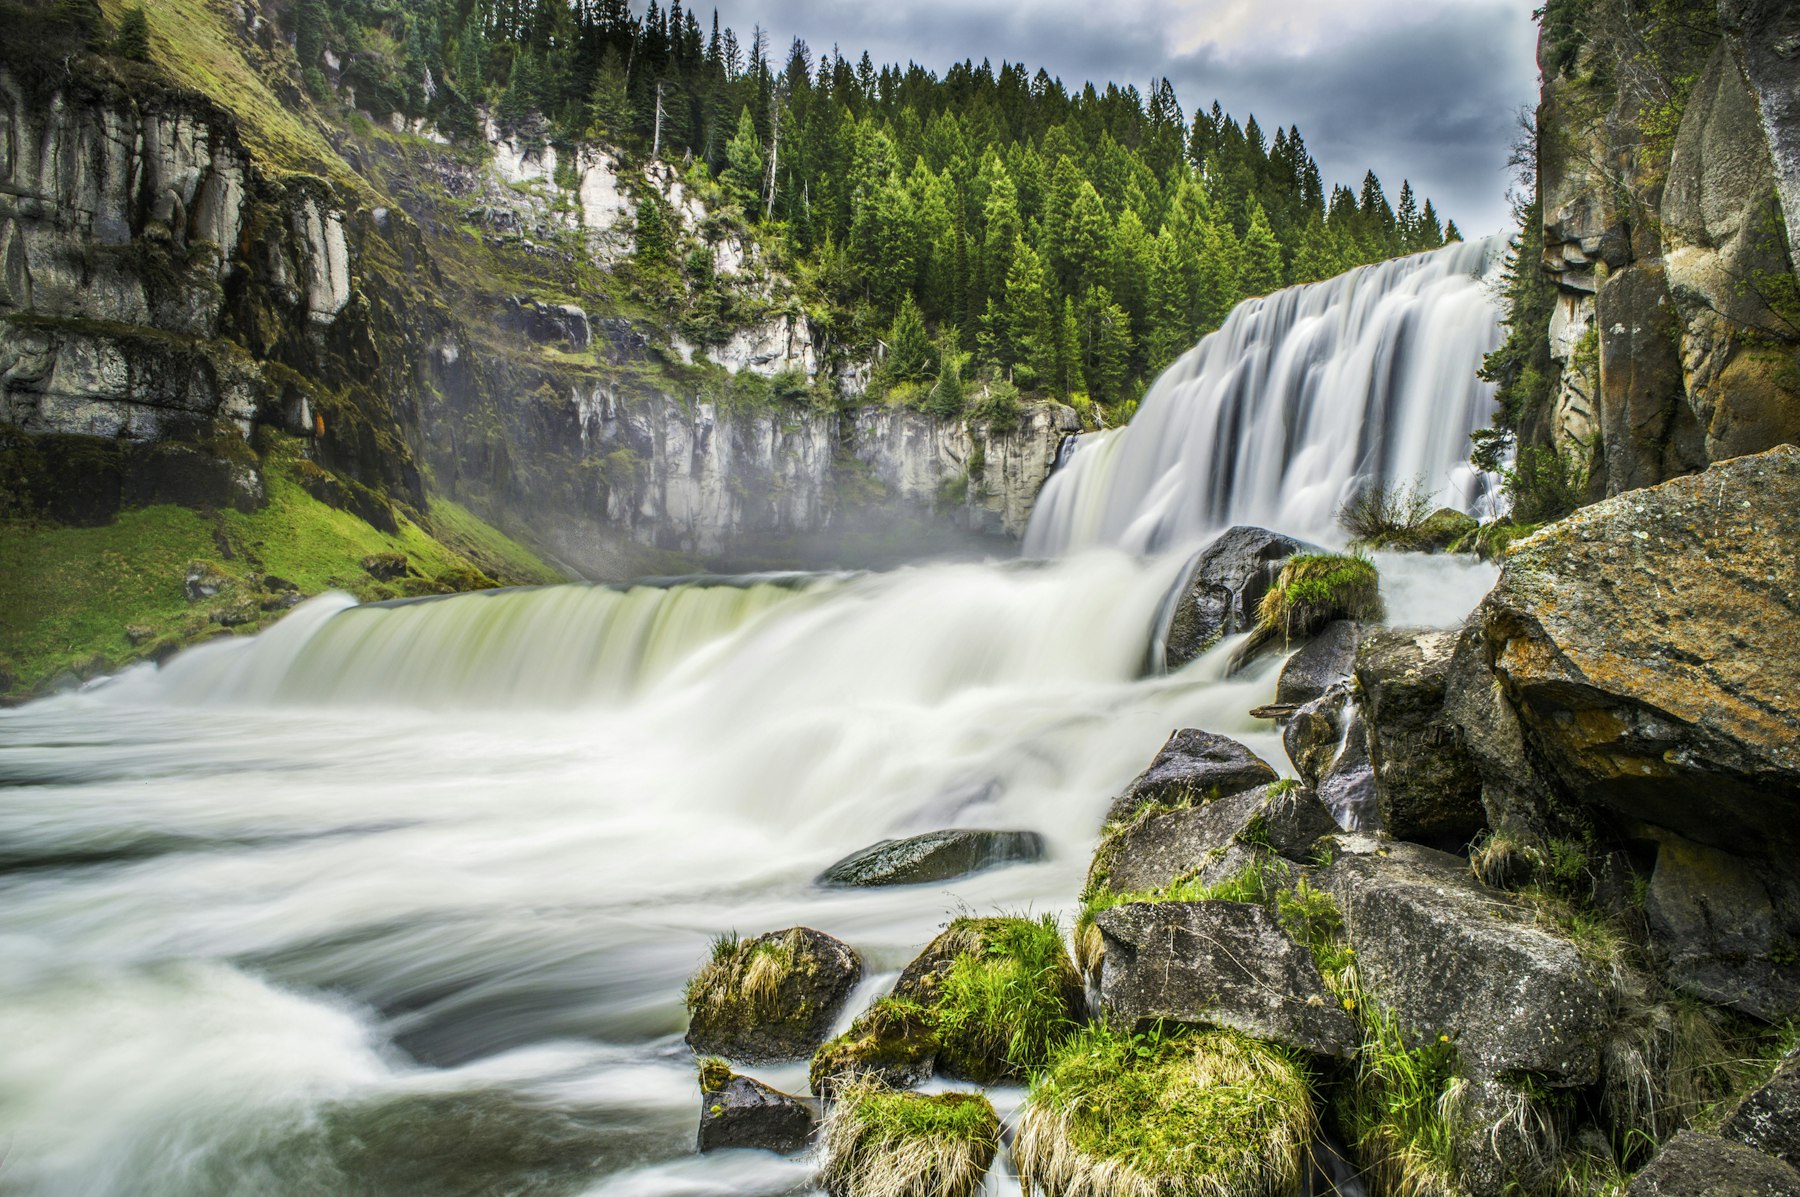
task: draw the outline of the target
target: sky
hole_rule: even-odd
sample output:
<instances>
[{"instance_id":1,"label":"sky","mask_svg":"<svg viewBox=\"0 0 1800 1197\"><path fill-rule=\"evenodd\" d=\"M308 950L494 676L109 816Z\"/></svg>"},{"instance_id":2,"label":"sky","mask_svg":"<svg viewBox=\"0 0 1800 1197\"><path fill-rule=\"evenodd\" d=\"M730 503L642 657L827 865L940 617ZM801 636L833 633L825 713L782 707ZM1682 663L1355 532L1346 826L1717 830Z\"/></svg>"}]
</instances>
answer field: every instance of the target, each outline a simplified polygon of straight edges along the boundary
<instances>
[{"instance_id":1,"label":"sky","mask_svg":"<svg viewBox=\"0 0 1800 1197\"><path fill-rule=\"evenodd\" d=\"M793 36L805 37L817 57L836 44L848 58L868 49L878 64L917 62L940 74L955 60L1009 60L1047 69L1073 91L1087 81L1133 83L1145 94L1154 78L1170 77L1188 116L1216 100L1241 122L1253 113L1271 138L1276 127L1298 126L1327 183L1360 184L1364 169L1375 169L1391 202L1405 179L1471 236L1499 231L1509 224L1507 194L1512 182L1507 162L1521 110L1536 103L1535 31L1528 0L1086 0L719 0L720 16L747 45L754 24L769 31L772 56L779 65Z\"/></svg>"}]
</instances>

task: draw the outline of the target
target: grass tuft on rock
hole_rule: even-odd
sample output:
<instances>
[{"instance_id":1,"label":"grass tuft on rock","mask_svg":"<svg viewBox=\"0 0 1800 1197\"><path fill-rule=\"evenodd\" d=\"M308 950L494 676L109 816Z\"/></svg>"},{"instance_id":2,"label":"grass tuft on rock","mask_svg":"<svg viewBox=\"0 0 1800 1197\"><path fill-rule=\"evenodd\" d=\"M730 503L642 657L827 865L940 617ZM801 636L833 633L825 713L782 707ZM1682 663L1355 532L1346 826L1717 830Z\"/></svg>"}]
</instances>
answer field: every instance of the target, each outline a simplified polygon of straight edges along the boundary
<instances>
[{"instance_id":1,"label":"grass tuft on rock","mask_svg":"<svg viewBox=\"0 0 1800 1197\"><path fill-rule=\"evenodd\" d=\"M710 958L689 980L683 995L691 1013L703 1007L718 1010L733 1002L745 1008L740 1012L752 1018L776 1018L785 1013L780 1009L781 981L794 967L801 938L797 928L782 936L743 941L734 932L717 937L713 943Z\"/></svg>"},{"instance_id":2,"label":"grass tuft on rock","mask_svg":"<svg viewBox=\"0 0 1800 1197\"><path fill-rule=\"evenodd\" d=\"M966 1093L923 1094L891 1090L875 1082L856 1081L841 1088L823 1126L826 1161L821 1178L831 1197L969 1197L977 1191L999 1148L1000 1126L995 1109L985 1096Z\"/></svg>"},{"instance_id":3,"label":"grass tuft on rock","mask_svg":"<svg viewBox=\"0 0 1800 1197\"><path fill-rule=\"evenodd\" d=\"M1335 619L1376 622L1384 618L1385 608L1380 595L1378 571L1372 561L1364 555L1303 554L1288 558L1274 584L1265 595L1258 609L1259 630L1268 635L1294 639L1310 637Z\"/></svg>"},{"instance_id":4,"label":"grass tuft on rock","mask_svg":"<svg viewBox=\"0 0 1800 1197\"><path fill-rule=\"evenodd\" d=\"M1308 1164L1317 1115L1305 1071L1289 1053L1230 1030L1198 1030L1170 1035L1128 1035L1096 1023L1067 1041L1033 1082L1012 1150L1024 1190L1056 1197L1271 1197L1296 1192Z\"/></svg>"},{"instance_id":5,"label":"grass tuft on rock","mask_svg":"<svg viewBox=\"0 0 1800 1197\"><path fill-rule=\"evenodd\" d=\"M961 918L952 923L941 946L954 953L948 969L938 980L930 1011L939 1042L939 1060L946 1072L982 1083L1022 1078L1028 1070L1040 1066L1051 1050L1075 1028L1070 999L1082 990L1053 915L1040 917Z\"/></svg>"},{"instance_id":6,"label":"grass tuft on rock","mask_svg":"<svg viewBox=\"0 0 1800 1197\"><path fill-rule=\"evenodd\" d=\"M931 1014L915 1000L888 995L877 1000L853 1021L848 1030L820 1047L809 1066L809 1085L814 1095L829 1097L847 1082L858 1077L877 1079L895 1085L913 1084L927 1076L938 1049L938 1038Z\"/></svg>"}]
</instances>

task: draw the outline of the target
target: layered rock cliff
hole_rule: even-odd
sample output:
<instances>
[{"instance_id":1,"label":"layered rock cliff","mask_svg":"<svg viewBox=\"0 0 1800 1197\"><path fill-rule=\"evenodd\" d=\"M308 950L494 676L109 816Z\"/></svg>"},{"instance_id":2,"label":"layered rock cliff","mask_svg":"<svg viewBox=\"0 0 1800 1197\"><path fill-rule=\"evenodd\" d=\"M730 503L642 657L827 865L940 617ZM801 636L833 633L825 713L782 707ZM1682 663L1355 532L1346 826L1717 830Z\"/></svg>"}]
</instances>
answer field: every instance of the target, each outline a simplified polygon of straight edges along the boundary
<instances>
[{"instance_id":1,"label":"layered rock cliff","mask_svg":"<svg viewBox=\"0 0 1800 1197\"><path fill-rule=\"evenodd\" d=\"M1717 461L1800 439L1800 304L1790 230L1800 210L1800 15L1791 6L1750 0L1689 0L1637 10L1609 1L1597 4L1553 3L1545 9L1539 57L1543 80L1535 143L1543 270L1553 284L1539 312L1514 312L1515 327L1535 320L1546 326L1552 373L1519 417L1522 444L1552 444L1587 463L1592 498L1649 485Z\"/></svg>"}]
</instances>

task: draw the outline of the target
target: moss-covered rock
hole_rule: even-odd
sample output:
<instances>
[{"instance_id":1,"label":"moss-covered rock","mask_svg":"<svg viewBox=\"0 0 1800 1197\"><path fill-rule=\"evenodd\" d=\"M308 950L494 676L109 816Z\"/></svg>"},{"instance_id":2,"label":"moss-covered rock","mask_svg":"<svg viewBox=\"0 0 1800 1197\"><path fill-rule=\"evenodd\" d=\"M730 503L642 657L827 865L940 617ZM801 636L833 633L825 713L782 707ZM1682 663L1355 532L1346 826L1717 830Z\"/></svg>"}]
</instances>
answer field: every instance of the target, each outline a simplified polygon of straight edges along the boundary
<instances>
[{"instance_id":1,"label":"moss-covered rock","mask_svg":"<svg viewBox=\"0 0 1800 1197\"><path fill-rule=\"evenodd\" d=\"M691 1022L685 1039L695 1052L743 1061L770 1061L806 1058L827 1036L836 1015L862 975L862 962L848 945L812 928L797 927L748 939L726 936L716 940L710 957L690 979L684 995Z\"/></svg>"},{"instance_id":2,"label":"moss-covered rock","mask_svg":"<svg viewBox=\"0 0 1800 1197\"><path fill-rule=\"evenodd\" d=\"M958 918L905 969L895 985L894 996L919 1004L938 1037L937 1069L945 1075L984 1084L1020 1078L1037 1065L1085 1016L1085 994L1053 916L1036 919L1014 917Z\"/></svg>"},{"instance_id":3,"label":"moss-covered rock","mask_svg":"<svg viewBox=\"0 0 1800 1197\"><path fill-rule=\"evenodd\" d=\"M801 1150L811 1138L816 1119L811 1105L806 1100L781 1092L753 1078L734 1073L726 1062L713 1056L700 1061L701 1109L697 1143L700 1152L738 1148L755 1148L787 1154Z\"/></svg>"},{"instance_id":4,"label":"moss-covered rock","mask_svg":"<svg viewBox=\"0 0 1800 1197\"><path fill-rule=\"evenodd\" d=\"M1230 667L1234 672L1269 648L1304 642L1337 620L1379 622L1386 614L1380 592L1378 571L1368 556L1308 553L1290 557L1258 606L1256 628L1234 654Z\"/></svg>"},{"instance_id":5,"label":"moss-covered rock","mask_svg":"<svg viewBox=\"0 0 1800 1197\"><path fill-rule=\"evenodd\" d=\"M1033 1082L1012 1149L1023 1188L1052 1197L1289 1197L1300 1190L1318 1117L1304 1071L1288 1054L1233 1031L1205 1030L1166 1036L1131 1036L1096 1024L1068 1041Z\"/></svg>"},{"instance_id":6,"label":"moss-covered rock","mask_svg":"<svg viewBox=\"0 0 1800 1197\"><path fill-rule=\"evenodd\" d=\"M838 1088L855 1079L873 1079L895 1088L909 1088L930 1077L939 1046L934 1021L924 1006L907 998L884 996L858 1016L847 1031L819 1047L809 1067L809 1083L813 1094L829 1098Z\"/></svg>"},{"instance_id":7,"label":"moss-covered rock","mask_svg":"<svg viewBox=\"0 0 1800 1197\"><path fill-rule=\"evenodd\" d=\"M821 1179L830 1197L968 1197L977 1192L999 1148L1000 1132L998 1116L986 1096L966 1093L923 1094L892 1091L878 1084L862 1082L841 1090L827 1117L824 1134L827 1159Z\"/></svg>"}]
</instances>

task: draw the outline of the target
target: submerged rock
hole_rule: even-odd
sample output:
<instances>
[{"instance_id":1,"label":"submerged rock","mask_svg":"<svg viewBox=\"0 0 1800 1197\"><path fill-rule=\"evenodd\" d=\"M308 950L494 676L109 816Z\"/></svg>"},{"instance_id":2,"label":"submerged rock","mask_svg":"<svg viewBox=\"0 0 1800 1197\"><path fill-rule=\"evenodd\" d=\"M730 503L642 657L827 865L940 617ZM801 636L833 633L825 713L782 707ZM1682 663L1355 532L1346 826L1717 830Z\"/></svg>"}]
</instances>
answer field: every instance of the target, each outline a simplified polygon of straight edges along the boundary
<instances>
[{"instance_id":1,"label":"submerged rock","mask_svg":"<svg viewBox=\"0 0 1800 1197\"><path fill-rule=\"evenodd\" d=\"M726 938L715 943L712 957L691 977L684 995L691 1021L685 1041L697 1053L750 1062L807 1058L826 1037L841 1007L862 975L862 962L848 945L812 928L798 927L745 940Z\"/></svg>"},{"instance_id":2,"label":"submerged rock","mask_svg":"<svg viewBox=\"0 0 1800 1197\"><path fill-rule=\"evenodd\" d=\"M1480 778L1454 727L1443 717L1446 683L1458 633L1425 629L1374 629L1364 639L1356 655L1355 674L1364 702L1368 748L1380 827L1396 838L1454 848L1467 844L1485 825Z\"/></svg>"},{"instance_id":3,"label":"submerged rock","mask_svg":"<svg viewBox=\"0 0 1800 1197\"><path fill-rule=\"evenodd\" d=\"M1182 805L1230 795L1279 780L1277 772L1253 752L1233 739L1198 729L1182 729L1173 733L1149 766L1113 802L1107 813L1107 823L1124 822L1146 805Z\"/></svg>"},{"instance_id":4,"label":"submerged rock","mask_svg":"<svg viewBox=\"0 0 1800 1197\"><path fill-rule=\"evenodd\" d=\"M1474 882L1463 859L1426 848L1363 837L1345 837L1346 852L1319 874L1318 884L1336 897L1367 994L1393 1014L1410 1042L1425 1042L1448 1034L1473 1080L1528 1071L1556 1085L1588 1084L1599 1078L1601 1042L1613 1019L1596 975L1570 940L1538 927L1507 895Z\"/></svg>"},{"instance_id":5,"label":"submerged rock","mask_svg":"<svg viewBox=\"0 0 1800 1197\"><path fill-rule=\"evenodd\" d=\"M1286 559L1310 547L1285 535L1254 527L1232 527L1196 554L1174 591L1173 606L1160 647L1163 665L1172 670L1190 662L1226 635L1247 631L1255 624L1257 608Z\"/></svg>"},{"instance_id":6,"label":"submerged rock","mask_svg":"<svg viewBox=\"0 0 1800 1197\"><path fill-rule=\"evenodd\" d=\"M912 884L941 881L1008 864L1035 862L1045 857L1045 839L1037 832L954 829L927 833L903 839L884 840L849 855L826 869L817 880L818 885L832 887L865 887Z\"/></svg>"},{"instance_id":7,"label":"submerged rock","mask_svg":"<svg viewBox=\"0 0 1800 1197\"><path fill-rule=\"evenodd\" d=\"M1288 1047L1338 1059L1348 1059L1361 1041L1358 1029L1326 987L1310 952L1293 941L1266 908L1237 901L1128 903L1102 911L1094 918L1105 945L1099 980L1100 1005L1109 1020L1123 1027L1146 1030L1159 1022L1201 1024L1229 1028Z\"/></svg>"},{"instance_id":8,"label":"submerged rock","mask_svg":"<svg viewBox=\"0 0 1800 1197\"><path fill-rule=\"evenodd\" d=\"M701 1108L698 1141L699 1152L738 1148L762 1149L788 1155L803 1149L811 1138L815 1124L815 1113L806 1099L783 1093L751 1077L735 1074L722 1061L708 1060L701 1065Z\"/></svg>"},{"instance_id":9,"label":"submerged rock","mask_svg":"<svg viewBox=\"0 0 1800 1197\"><path fill-rule=\"evenodd\" d=\"M1784 1162L1737 1142L1684 1130L1667 1143L1647 1167L1634 1178L1626 1192L1627 1197L1800 1197L1800 1173Z\"/></svg>"}]
</instances>

